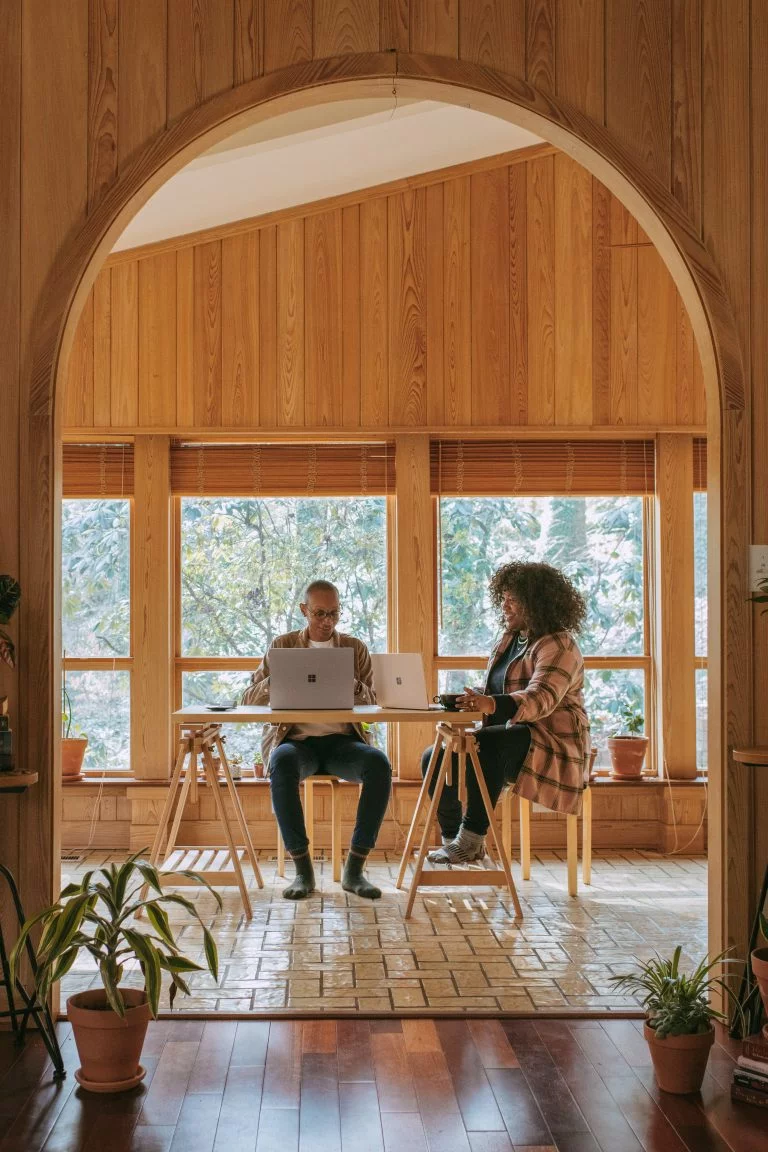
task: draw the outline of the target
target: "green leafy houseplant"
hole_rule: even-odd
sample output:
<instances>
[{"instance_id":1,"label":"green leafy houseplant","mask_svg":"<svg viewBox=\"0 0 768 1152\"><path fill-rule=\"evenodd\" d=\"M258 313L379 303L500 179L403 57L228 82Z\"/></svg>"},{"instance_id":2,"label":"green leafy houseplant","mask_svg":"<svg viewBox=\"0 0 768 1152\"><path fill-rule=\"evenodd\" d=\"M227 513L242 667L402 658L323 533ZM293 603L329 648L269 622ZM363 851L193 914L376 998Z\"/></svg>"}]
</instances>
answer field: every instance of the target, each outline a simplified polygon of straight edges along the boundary
<instances>
[{"instance_id":1,"label":"green leafy houseplant","mask_svg":"<svg viewBox=\"0 0 768 1152\"><path fill-rule=\"evenodd\" d=\"M172 1008L177 991L189 994L188 973L207 970L218 979L218 955L215 941L192 901L176 892L164 892L156 868L141 860L138 852L122 864L88 872L63 890L57 902L25 922L10 957L11 978L15 980L27 937L38 924L43 929L37 951L36 992L43 1001L53 985L69 972L81 951L89 953L98 966L103 991L78 993L66 1003L83 1067L79 1081L87 1087L106 1082L129 1088L128 1080L137 1075L138 1058L149 1018L158 1014L163 973L170 977L169 1000ZM119 1061L100 1054L94 1061L87 1052L88 1033L103 1024L118 1039L131 1030L116 1028L115 1023L132 1024L138 1010L137 1024L141 1029L138 1051L129 1053L121 1074L113 1072ZM202 927L205 966L181 954L166 908L181 907ZM128 965L137 960L145 983L143 990L120 987ZM163 873L165 880L181 875L197 881L212 893L220 909L222 899L203 879L193 872ZM87 1021L86 1031L78 1033L78 1013L102 1019ZM135 919L139 913L146 914L147 928ZM145 899L140 895L145 884L149 890Z\"/></svg>"},{"instance_id":2,"label":"green leafy houseplant","mask_svg":"<svg viewBox=\"0 0 768 1152\"><path fill-rule=\"evenodd\" d=\"M722 990L734 1003L739 1004L723 976L714 973L718 966L737 962L727 959L725 951L711 961L705 956L691 975L679 970L682 948L678 945L671 958L663 958L656 954L633 972L611 977L617 991L644 993L642 1003L646 1013L645 1035L650 1048L657 1080L663 1090L675 1093L697 1092L701 1086L711 1045L714 1039L713 1021L727 1022L727 1017L710 1003L711 992Z\"/></svg>"},{"instance_id":3,"label":"green leafy houseplant","mask_svg":"<svg viewBox=\"0 0 768 1152\"><path fill-rule=\"evenodd\" d=\"M759 919L760 931L765 944L756 948L751 952L751 970L761 998L765 1015L768 1020L768 916L761 912Z\"/></svg>"},{"instance_id":4,"label":"green leafy houseplant","mask_svg":"<svg viewBox=\"0 0 768 1152\"><path fill-rule=\"evenodd\" d=\"M635 737L642 736L644 727L644 717L642 713L638 711L630 704L625 704L620 711L621 723L617 726L616 735L627 735Z\"/></svg>"},{"instance_id":5,"label":"green leafy houseplant","mask_svg":"<svg viewBox=\"0 0 768 1152\"><path fill-rule=\"evenodd\" d=\"M9 575L4 574L0 576L0 625L9 623L18 606L21 595L21 589L19 583ZM15 667L15 646L8 632L0 627L0 659L11 667Z\"/></svg>"},{"instance_id":6,"label":"green leafy houseplant","mask_svg":"<svg viewBox=\"0 0 768 1152\"><path fill-rule=\"evenodd\" d=\"M619 712L620 720L613 734L607 741L614 776L620 778L637 778L641 776L648 745L648 741L643 732L645 715L630 703L625 703Z\"/></svg>"},{"instance_id":7,"label":"green leafy houseplant","mask_svg":"<svg viewBox=\"0 0 768 1152\"><path fill-rule=\"evenodd\" d=\"M768 576L757 581L757 586L756 590L752 592L748 598L749 601L756 604L764 604L768 605ZM768 607L761 609L761 615L768 614Z\"/></svg>"}]
</instances>

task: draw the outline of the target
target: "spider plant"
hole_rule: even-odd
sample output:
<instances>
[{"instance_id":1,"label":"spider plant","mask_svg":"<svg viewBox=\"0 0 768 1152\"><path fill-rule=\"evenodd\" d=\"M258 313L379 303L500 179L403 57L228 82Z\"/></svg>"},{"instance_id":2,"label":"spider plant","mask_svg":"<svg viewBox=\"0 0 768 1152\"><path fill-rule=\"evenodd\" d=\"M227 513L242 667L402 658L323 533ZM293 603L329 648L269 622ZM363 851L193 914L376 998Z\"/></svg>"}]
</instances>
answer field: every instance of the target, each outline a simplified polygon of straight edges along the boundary
<instances>
[{"instance_id":1,"label":"spider plant","mask_svg":"<svg viewBox=\"0 0 768 1152\"><path fill-rule=\"evenodd\" d=\"M52 986L70 970L81 951L87 951L97 963L108 1004L122 1018L125 1014L125 1002L119 986L127 964L134 960L140 964L151 1017L158 1013L163 971L170 976L170 1004L172 1008L177 991L191 993L185 979L189 973L204 970L204 966L181 954L165 908L179 905L202 926L206 966L215 980L218 976L218 957L215 939L203 923L193 902L176 892L163 892L158 871L140 858L144 851L133 855L124 863L86 872L81 879L67 886L56 903L26 921L10 956L11 981L15 981L26 940L36 924L42 926L42 934L37 950L36 991L43 1004ZM221 897L196 873L184 871L163 873L167 880L179 875L195 879L212 893L221 909ZM142 930L134 918L141 911L145 912L150 930ZM145 900L139 896L145 883L151 891Z\"/></svg>"},{"instance_id":2,"label":"spider plant","mask_svg":"<svg viewBox=\"0 0 768 1152\"><path fill-rule=\"evenodd\" d=\"M664 1039L670 1036L694 1035L709 1032L715 1019L727 1023L727 1017L710 1003L710 993L719 988L741 1009L737 999L728 986L725 976L712 974L717 966L738 962L727 958L727 950L710 961L705 956L691 975L680 971L681 946L677 946L670 960L656 954L634 972L610 977L618 991L645 993L642 1003L646 1011L648 1026L654 1030L658 1039Z\"/></svg>"}]
</instances>

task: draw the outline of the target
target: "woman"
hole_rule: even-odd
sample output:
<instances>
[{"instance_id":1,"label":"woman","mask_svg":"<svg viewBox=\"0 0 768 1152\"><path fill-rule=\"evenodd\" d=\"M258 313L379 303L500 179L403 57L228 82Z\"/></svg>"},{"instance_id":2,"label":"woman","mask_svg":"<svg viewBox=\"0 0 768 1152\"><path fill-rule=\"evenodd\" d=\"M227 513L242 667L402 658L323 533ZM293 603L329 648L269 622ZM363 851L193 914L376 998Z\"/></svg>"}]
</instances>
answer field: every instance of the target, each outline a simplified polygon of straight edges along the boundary
<instances>
[{"instance_id":1,"label":"woman","mask_svg":"<svg viewBox=\"0 0 768 1152\"><path fill-rule=\"evenodd\" d=\"M475 734L479 758L492 806L496 805L505 783L513 784L520 795L561 813L578 812L590 755L590 739L583 692L583 658L574 636L582 626L587 612L585 600L566 576L546 563L512 562L499 567L489 584L492 603L501 612L504 634L490 657L483 693L467 686L457 703L460 710L483 712L482 726ZM458 797L457 772L452 771L452 785L443 788L438 811L444 846L429 856L434 862L457 864L483 858L489 820L470 761L466 762L467 807L463 815ZM422 756L422 774L426 773L431 747Z\"/></svg>"}]
</instances>

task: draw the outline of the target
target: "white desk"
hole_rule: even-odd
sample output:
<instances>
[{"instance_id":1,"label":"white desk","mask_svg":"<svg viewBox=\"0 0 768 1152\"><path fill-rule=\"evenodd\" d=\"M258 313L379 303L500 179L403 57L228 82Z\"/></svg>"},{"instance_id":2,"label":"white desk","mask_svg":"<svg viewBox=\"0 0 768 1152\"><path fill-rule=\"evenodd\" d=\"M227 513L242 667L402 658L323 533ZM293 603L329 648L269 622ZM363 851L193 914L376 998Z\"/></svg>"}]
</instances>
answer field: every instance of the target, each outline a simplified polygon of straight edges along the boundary
<instances>
[{"instance_id":1,"label":"white desk","mask_svg":"<svg viewBox=\"0 0 768 1152\"><path fill-rule=\"evenodd\" d=\"M458 723L463 727L474 725L482 719L481 712L447 712L440 708L418 709L386 708L375 705L356 706L350 709L272 709L268 706L243 705L224 711L219 711L197 706L187 706L172 713L173 723L188 726L242 724L376 723L415 723L434 722Z\"/></svg>"}]
</instances>

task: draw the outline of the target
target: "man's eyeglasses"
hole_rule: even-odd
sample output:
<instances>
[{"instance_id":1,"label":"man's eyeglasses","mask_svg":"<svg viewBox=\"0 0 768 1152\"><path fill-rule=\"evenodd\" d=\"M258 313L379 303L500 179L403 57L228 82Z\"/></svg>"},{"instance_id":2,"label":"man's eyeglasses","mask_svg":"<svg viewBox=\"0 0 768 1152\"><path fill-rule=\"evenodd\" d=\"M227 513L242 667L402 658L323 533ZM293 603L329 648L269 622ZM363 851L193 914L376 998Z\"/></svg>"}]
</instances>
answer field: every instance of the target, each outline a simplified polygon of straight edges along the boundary
<instances>
[{"instance_id":1,"label":"man's eyeglasses","mask_svg":"<svg viewBox=\"0 0 768 1152\"><path fill-rule=\"evenodd\" d=\"M327 611L323 609L318 609L314 610L310 610L310 615L319 621L327 619L335 621L338 621L340 615L340 611L339 609Z\"/></svg>"}]
</instances>

